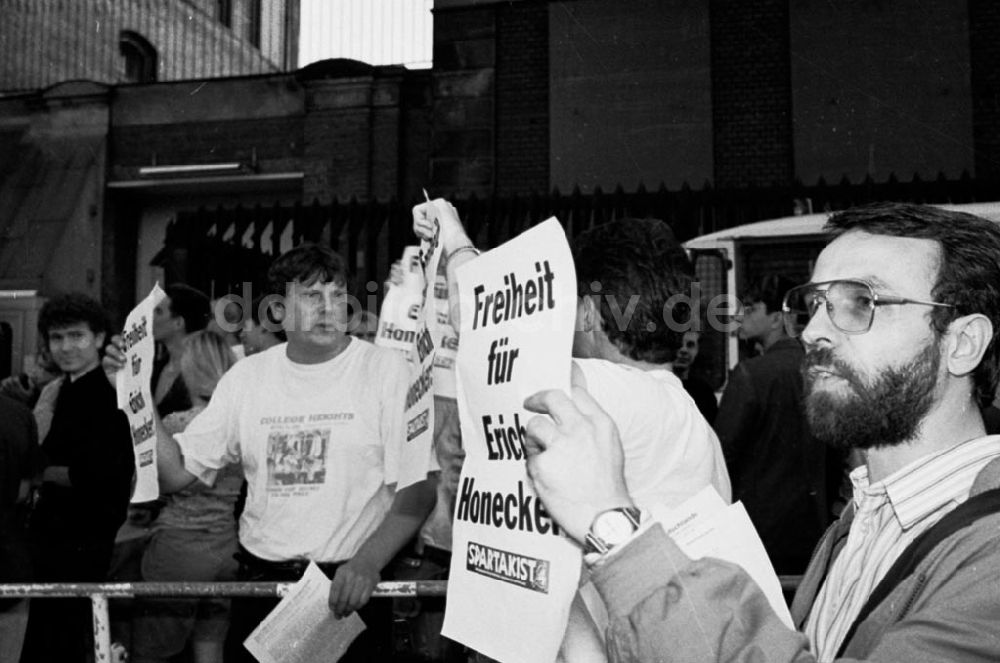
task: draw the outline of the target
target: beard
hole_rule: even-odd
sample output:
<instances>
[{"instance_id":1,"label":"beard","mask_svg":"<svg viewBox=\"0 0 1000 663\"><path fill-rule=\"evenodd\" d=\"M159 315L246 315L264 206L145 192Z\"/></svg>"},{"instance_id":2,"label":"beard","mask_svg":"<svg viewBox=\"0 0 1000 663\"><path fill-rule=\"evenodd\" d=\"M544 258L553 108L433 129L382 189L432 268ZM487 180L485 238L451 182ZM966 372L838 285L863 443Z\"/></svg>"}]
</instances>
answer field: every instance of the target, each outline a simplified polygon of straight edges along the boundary
<instances>
[{"instance_id":1,"label":"beard","mask_svg":"<svg viewBox=\"0 0 1000 663\"><path fill-rule=\"evenodd\" d=\"M805 391L805 413L811 431L816 438L838 449L867 449L898 446L914 438L920 424L933 405L935 388L940 362L939 342L936 338L904 365L885 368L873 377L864 376L841 359L836 358L830 348L815 348L807 351L802 366ZM826 368L846 382L849 391L831 392L817 387L818 377L810 374L809 369L816 367Z\"/></svg>"}]
</instances>

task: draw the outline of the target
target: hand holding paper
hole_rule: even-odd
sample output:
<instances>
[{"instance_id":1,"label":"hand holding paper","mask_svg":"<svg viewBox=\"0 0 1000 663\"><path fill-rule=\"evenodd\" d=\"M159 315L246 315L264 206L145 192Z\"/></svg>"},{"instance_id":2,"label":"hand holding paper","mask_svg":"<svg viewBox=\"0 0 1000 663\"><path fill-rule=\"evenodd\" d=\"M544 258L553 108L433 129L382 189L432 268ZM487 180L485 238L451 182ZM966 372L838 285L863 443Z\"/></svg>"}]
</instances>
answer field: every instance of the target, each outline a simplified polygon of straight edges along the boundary
<instances>
[{"instance_id":1,"label":"hand holding paper","mask_svg":"<svg viewBox=\"0 0 1000 663\"><path fill-rule=\"evenodd\" d=\"M434 237L435 227L440 229L440 241L447 255L456 249L463 246L471 246L472 242L469 238L465 230L455 207L446 200L440 198L419 204L413 208L414 228L415 234L423 240L429 241Z\"/></svg>"},{"instance_id":2,"label":"hand holding paper","mask_svg":"<svg viewBox=\"0 0 1000 663\"><path fill-rule=\"evenodd\" d=\"M310 663L314 661L324 661L332 663L340 659L353 641L366 627L356 612L343 619L337 619L330 613L325 601L331 583L317 566L311 563L301 579L244 642L245 647L260 663Z\"/></svg>"},{"instance_id":3,"label":"hand holding paper","mask_svg":"<svg viewBox=\"0 0 1000 663\"><path fill-rule=\"evenodd\" d=\"M341 565L337 570L331 583L328 600L329 605L335 617L339 619L352 613L366 604L369 600L380 579L378 569L372 568L356 557Z\"/></svg>"},{"instance_id":4,"label":"hand holding paper","mask_svg":"<svg viewBox=\"0 0 1000 663\"><path fill-rule=\"evenodd\" d=\"M575 386L572 401L563 391L553 390L536 393L525 401L525 408L548 416L534 416L527 425L528 473L537 493L551 515L573 539L582 542L597 515L610 509L633 505L625 484L623 472L624 457L616 425L584 389Z\"/></svg>"}]
</instances>

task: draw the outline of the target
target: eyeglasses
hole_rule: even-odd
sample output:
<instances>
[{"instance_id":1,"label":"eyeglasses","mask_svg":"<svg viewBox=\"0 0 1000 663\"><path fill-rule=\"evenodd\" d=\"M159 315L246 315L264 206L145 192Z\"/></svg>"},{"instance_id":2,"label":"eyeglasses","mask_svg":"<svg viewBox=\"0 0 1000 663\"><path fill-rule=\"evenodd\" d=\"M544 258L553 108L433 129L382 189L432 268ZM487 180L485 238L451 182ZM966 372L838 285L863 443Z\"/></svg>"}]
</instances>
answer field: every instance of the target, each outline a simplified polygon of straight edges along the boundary
<instances>
[{"instance_id":1,"label":"eyeglasses","mask_svg":"<svg viewBox=\"0 0 1000 663\"><path fill-rule=\"evenodd\" d=\"M793 288L786 293L782 307L784 325L787 333L793 337L798 337L823 303L833 325L842 332L849 334L859 334L867 332L873 323L875 308L879 306L911 304L939 307L954 308L951 304L924 301L878 294L870 283L860 280L836 280L824 282L807 284Z\"/></svg>"}]
</instances>

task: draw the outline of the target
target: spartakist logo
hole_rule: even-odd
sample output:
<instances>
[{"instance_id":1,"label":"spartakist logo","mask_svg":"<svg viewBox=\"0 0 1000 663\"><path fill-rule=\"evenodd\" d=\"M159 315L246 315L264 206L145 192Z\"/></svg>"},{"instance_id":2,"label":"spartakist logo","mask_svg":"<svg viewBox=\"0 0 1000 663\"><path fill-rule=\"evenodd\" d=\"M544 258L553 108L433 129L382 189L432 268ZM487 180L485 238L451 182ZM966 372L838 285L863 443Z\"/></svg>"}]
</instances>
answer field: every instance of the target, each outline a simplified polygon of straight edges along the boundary
<instances>
[{"instance_id":1,"label":"spartakist logo","mask_svg":"<svg viewBox=\"0 0 1000 663\"><path fill-rule=\"evenodd\" d=\"M467 570L482 575L534 591L547 594L549 582L549 561L537 559L490 547L470 541L467 547Z\"/></svg>"},{"instance_id":2,"label":"spartakist logo","mask_svg":"<svg viewBox=\"0 0 1000 663\"><path fill-rule=\"evenodd\" d=\"M407 422L407 440L408 442L412 440L428 429L429 425L429 409L425 409Z\"/></svg>"}]
</instances>

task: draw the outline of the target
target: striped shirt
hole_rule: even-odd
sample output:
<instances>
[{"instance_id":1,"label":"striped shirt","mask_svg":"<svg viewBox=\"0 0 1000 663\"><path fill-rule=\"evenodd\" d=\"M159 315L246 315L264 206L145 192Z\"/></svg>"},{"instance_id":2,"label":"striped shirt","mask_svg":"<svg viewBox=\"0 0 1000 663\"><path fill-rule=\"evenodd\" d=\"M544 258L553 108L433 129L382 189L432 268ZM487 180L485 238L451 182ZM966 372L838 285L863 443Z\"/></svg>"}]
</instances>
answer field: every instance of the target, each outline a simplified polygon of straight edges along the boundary
<instances>
[{"instance_id":1,"label":"striped shirt","mask_svg":"<svg viewBox=\"0 0 1000 663\"><path fill-rule=\"evenodd\" d=\"M812 645L812 652L819 661L833 661L847 632L871 593L904 549L919 535L968 498L976 475L990 461L1000 455L1000 436L990 436L967 441L943 451L922 457L876 484L869 485L867 468L863 464L851 473L855 514L845 545L833 563L811 609L804 630Z\"/></svg>"}]
</instances>

